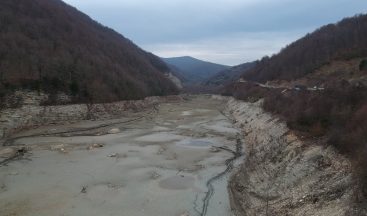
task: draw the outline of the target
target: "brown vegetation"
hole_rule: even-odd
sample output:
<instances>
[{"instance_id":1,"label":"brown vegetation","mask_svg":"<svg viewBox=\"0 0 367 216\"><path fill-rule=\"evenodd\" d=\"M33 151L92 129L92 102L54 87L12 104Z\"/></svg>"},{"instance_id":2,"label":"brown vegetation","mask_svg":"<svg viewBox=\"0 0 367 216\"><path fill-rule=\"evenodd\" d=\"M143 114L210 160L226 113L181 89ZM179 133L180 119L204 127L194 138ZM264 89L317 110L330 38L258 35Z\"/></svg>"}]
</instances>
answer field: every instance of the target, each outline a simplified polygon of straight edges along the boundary
<instances>
[{"instance_id":1,"label":"brown vegetation","mask_svg":"<svg viewBox=\"0 0 367 216\"><path fill-rule=\"evenodd\" d=\"M340 59L344 60L363 56L367 56L367 15L359 15L352 18L345 19L336 24L330 24L319 29L312 33L307 35L286 47L280 53L270 57L265 57L252 69L246 72L243 76L245 79L264 82L277 79L290 80L300 78L326 64L332 61Z\"/></svg>"},{"instance_id":2,"label":"brown vegetation","mask_svg":"<svg viewBox=\"0 0 367 216\"><path fill-rule=\"evenodd\" d=\"M227 87L223 90L222 94L228 96L232 96L238 99L245 100L243 101L255 102L264 97L271 92L269 89L264 88L260 88L259 86L255 84L250 82L245 82L247 83L234 83L231 85L225 86Z\"/></svg>"},{"instance_id":3,"label":"brown vegetation","mask_svg":"<svg viewBox=\"0 0 367 216\"><path fill-rule=\"evenodd\" d=\"M224 86L229 84L232 82L236 82L241 76L244 72L249 70L253 68L256 64L256 62L248 62L250 63L246 63L235 66L232 67L224 70L218 73L206 80L203 84L206 86Z\"/></svg>"},{"instance_id":4,"label":"brown vegetation","mask_svg":"<svg viewBox=\"0 0 367 216\"><path fill-rule=\"evenodd\" d=\"M116 32L99 24L70 6L59 0L1 0L0 5L0 88L3 93L21 88L43 91L53 94L57 92L64 92L73 96L76 102L93 100L99 102L103 102L124 99L136 99L152 95L164 95L178 92L176 88L164 75L170 70L158 57L144 51Z\"/></svg>"},{"instance_id":5,"label":"brown vegetation","mask_svg":"<svg viewBox=\"0 0 367 216\"><path fill-rule=\"evenodd\" d=\"M291 90L284 91L281 89L266 89L250 83L237 83L227 88L226 94L234 93L232 95L238 99L254 102L260 99L264 99L263 106L264 109L279 116L286 121L289 128L298 131L311 138L316 137L326 137L328 140L328 144L333 146L341 153L347 156L353 160L356 176L363 189L364 194L367 198L367 172L365 168L367 165L367 160L365 156L367 153L367 88L354 86L344 82L339 82L323 91Z\"/></svg>"},{"instance_id":6,"label":"brown vegetation","mask_svg":"<svg viewBox=\"0 0 367 216\"><path fill-rule=\"evenodd\" d=\"M365 59L361 61L359 67L360 71L362 71L367 70L367 59Z\"/></svg>"}]
</instances>

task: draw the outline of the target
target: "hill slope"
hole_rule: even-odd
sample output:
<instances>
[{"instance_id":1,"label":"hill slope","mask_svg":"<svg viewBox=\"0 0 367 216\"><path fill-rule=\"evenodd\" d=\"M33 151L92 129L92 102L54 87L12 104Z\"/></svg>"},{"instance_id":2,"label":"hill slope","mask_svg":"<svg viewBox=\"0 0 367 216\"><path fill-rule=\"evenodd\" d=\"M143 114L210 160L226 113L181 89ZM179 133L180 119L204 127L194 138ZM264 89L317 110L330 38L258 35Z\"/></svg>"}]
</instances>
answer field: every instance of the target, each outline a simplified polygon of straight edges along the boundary
<instances>
[{"instance_id":1,"label":"hill slope","mask_svg":"<svg viewBox=\"0 0 367 216\"><path fill-rule=\"evenodd\" d=\"M209 85L220 86L226 85L239 79L243 73L251 69L255 66L256 62L248 62L250 63L246 63L229 68L222 71L209 78L205 83L205 85Z\"/></svg>"},{"instance_id":2,"label":"hill slope","mask_svg":"<svg viewBox=\"0 0 367 216\"><path fill-rule=\"evenodd\" d=\"M336 60L343 60L367 56L367 15L360 15L352 18L345 19L336 24L330 24L323 27L291 44L285 48L278 54L275 55L270 58L263 58L252 70L247 72L242 76L246 79L262 82L279 79L290 80L300 78L310 73L324 65Z\"/></svg>"},{"instance_id":3,"label":"hill slope","mask_svg":"<svg viewBox=\"0 0 367 216\"><path fill-rule=\"evenodd\" d=\"M323 146L330 146L349 159L352 165L355 196L357 201L351 199L351 203L365 207L367 198L367 162L366 158L367 150L367 15L361 15L345 19L338 23L325 26L293 43L277 54L269 58L264 58L252 69L242 74L247 81L237 82L227 86L224 93L240 99L252 102L262 99L261 105L264 110L275 114L287 123L287 126L309 142Z\"/></svg>"},{"instance_id":4,"label":"hill slope","mask_svg":"<svg viewBox=\"0 0 367 216\"><path fill-rule=\"evenodd\" d=\"M176 69L176 72L180 74L184 79L184 81L188 84L196 84L206 80L210 77L223 70L229 68L229 66L222 65L204 61L187 56L183 56L185 57L163 58L163 59L167 64L171 65L172 69Z\"/></svg>"},{"instance_id":5,"label":"hill slope","mask_svg":"<svg viewBox=\"0 0 367 216\"><path fill-rule=\"evenodd\" d=\"M98 101L108 101L124 99L135 99L151 95L163 95L177 92L176 86L165 76L171 71L158 57L144 51L115 31L101 25L76 9L59 0L1 0L0 5L0 24L1 28L0 37L0 88L3 92L10 89L25 88L53 93L61 91L74 96L76 102L89 100Z\"/></svg>"}]
</instances>

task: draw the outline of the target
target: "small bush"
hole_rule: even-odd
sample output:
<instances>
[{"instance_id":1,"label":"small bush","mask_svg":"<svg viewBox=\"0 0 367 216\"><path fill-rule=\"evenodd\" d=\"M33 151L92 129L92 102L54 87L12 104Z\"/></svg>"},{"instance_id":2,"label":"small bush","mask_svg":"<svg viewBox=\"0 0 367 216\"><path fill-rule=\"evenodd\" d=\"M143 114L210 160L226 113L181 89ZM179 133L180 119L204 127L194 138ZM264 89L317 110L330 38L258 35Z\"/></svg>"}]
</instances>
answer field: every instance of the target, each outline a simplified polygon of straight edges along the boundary
<instances>
[{"instance_id":1,"label":"small bush","mask_svg":"<svg viewBox=\"0 0 367 216\"><path fill-rule=\"evenodd\" d=\"M80 90L79 85L76 81L72 81L69 87L70 88L70 92L72 96L76 96L79 92Z\"/></svg>"},{"instance_id":2,"label":"small bush","mask_svg":"<svg viewBox=\"0 0 367 216\"><path fill-rule=\"evenodd\" d=\"M367 70L367 59L365 59L361 61L359 67L360 71Z\"/></svg>"}]
</instances>

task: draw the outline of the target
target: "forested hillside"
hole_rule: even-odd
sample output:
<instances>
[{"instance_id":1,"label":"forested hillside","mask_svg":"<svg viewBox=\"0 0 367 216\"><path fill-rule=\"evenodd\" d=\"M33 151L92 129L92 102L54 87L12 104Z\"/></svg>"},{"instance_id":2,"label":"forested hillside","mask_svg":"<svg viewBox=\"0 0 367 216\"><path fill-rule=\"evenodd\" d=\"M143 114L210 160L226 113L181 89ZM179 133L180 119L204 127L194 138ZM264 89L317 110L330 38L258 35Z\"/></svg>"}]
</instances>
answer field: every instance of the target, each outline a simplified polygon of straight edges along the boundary
<instances>
[{"instance_id":1,"label":"forested hillside","mask_svg":"<svg viewBox=\"0 0 367 216\"><path fill-rule=\"evenodd\" d=\"M205 81L216 74L221 71L229 68L229 66L217 64L215 63L204 61L188 56L182 56L184 57L163 58L164 61L171 66L172 70L174 70L182 77L183 77L182 81L187 85L199 84Z\"/></svg>"},{"instance_id":2,"label":"forested hillside","mask_svg":"<svg viewBox=\"0 0 367 216\"><path fill-rule=\"evenodd\" d=\"M0 88L3 95L18 88L25 88L49 93L64 92L74 97L75 102L90 100L101 102L125 99L135 99L151 95L162 95L178 93L175 85L165 77L170 70L158 57L144 51L113 30L103 26L72 7L59 0L1 0L0 5Z\"/></svg>"},{"instance_id":3,"label":"forested hillside","mask_svg":"<svg viewBox=\"0 0 367 216\"><path fill-rule=\"evenodd\" d=\"M279 53L269 58L265 57L250 71L246 72L243 76L245 79L263 82L277 79L290 80L302 77L324 65L329 63L334 60L343 60L367 56L367 15L359 15L354 17L345 19L336 24L329 24L302 38L291 44L285 48Z\"/></svg>"},{"instance_id":4,"label":"forested hillside","mask_svg":"<svg viewBox=\"0 0 367 216\"><path fill-rule=\"evenodd\" d=\"M222 71L209 78L204 84L207 86L221 86L226 85L232 82L236 81L240 78L242 74L251 69L256 65L256 62L248 62L250 63L246 63L229 68Z\"/></svg>"}]
</instances>

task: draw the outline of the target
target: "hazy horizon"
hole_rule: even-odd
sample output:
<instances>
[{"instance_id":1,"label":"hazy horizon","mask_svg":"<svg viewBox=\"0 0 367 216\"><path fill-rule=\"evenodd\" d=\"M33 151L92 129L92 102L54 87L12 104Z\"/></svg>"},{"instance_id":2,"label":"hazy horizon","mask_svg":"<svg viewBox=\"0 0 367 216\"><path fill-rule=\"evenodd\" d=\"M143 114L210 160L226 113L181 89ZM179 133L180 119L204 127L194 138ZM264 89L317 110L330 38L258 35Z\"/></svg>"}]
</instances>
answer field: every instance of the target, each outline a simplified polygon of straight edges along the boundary
<instances>
[{"instance_id":1,"label":"hazy horizon","mask_svg":"<svg viewBox=\"0 0 367 216\"><path fill-rule=\"evenodd\" d=\"M190 0L186 1L180 0L161 0L157 1L149 0L109 0L101 1L65 0L65 2L77 8L102 24L114 29L144 49L162 57L169 57L190 56L203 60L226 65L235 65L256 60L266 55L273 55L288 44L326 24L334 23L344 18L366 12L367 2L358 0L331 0L319 1L313 0L307 1L281 0L218 0L214 2L207 0L198 1Z\"/></svg>"}]
</instances>

